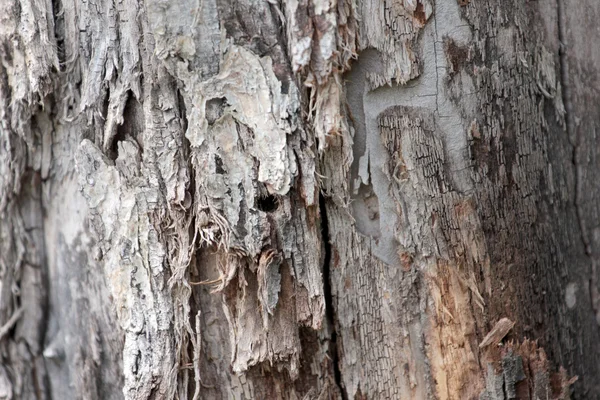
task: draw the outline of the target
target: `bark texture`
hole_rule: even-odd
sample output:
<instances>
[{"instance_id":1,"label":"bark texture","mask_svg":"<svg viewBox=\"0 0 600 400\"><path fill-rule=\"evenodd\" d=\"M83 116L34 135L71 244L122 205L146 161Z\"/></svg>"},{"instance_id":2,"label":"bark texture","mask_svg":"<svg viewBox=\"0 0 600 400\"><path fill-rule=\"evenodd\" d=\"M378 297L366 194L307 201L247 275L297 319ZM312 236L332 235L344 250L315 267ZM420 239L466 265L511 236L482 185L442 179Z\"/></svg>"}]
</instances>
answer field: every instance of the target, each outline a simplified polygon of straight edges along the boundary
<instances>
[{"instance_id":1,"label":"bark texture","mask_svg":"<svg viewBox=\"0 0 600 400\"><path fill-rule=\"evenodd\" d=\"M584 39L592 34L600 8L590 1L446 0L144 0L4 0L0 6L0 391L0 399L364 399L480 399L591 398L598 397L600 296L597 272L600 253L596 143L599 52L589 50Z\"/></svg>"}]
</instances>

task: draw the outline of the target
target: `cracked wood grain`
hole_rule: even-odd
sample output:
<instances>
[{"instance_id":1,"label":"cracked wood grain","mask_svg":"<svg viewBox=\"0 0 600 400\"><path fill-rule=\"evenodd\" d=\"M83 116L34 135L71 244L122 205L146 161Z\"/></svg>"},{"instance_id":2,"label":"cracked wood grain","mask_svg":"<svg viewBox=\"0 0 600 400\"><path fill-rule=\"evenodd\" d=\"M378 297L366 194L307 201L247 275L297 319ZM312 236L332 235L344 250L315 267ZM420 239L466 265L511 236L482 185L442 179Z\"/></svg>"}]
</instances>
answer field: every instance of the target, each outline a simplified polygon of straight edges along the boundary
<instances>
[{"instance_id":1,"label":"cracked wood grain","mask_svg":"<svg viewBox=\"0 0 600 400\"><path fill-rule=\"evenodd\" d=\"M547 321L555 330L540 332L529 309L520 307L537 296L554 293L547 303L562 309L562 280L543 269L564 270L564 262L543 254L564 252L577 261L581 259L566 233L578 231L568 213L561 214L569 200L570 171L556 167L559 158L568 164L568 153L537 139L546 131L561 132L564 113L555 59L545 46L552 42L544 30L550 21L540 20L539 30L528 40L514 42L526 16L536 11L526 7L511 9L490 2L479 6L469 3L462 9L452 2L439 2L423 30L416 54L423 71L405 84L380 87L390 83L381 77L385 58L376 50L368 49L360 53L346 80L349 120L354 129L350 148L341 142L322 169L339 178L340 186L326 185L332 239L333 287L340 335L342 384L351 396L396 395L396 387L411 397L468 398L488 395L490 372L484 366L495 361L491 355L479 350L478 345L505 309L514 310L519 335L542 337L549 350L561 341L553 332L570 330L573 316ZM514 286L514 272L545 276L541 291ZM551 224L537 222L539 209L529 202L534 198L549 202L543 208L557 215ZM496 26L484 7L497 7L500 16L517 20ZM515 238L562 232L533 243ZM517 383L534 379L534 374L500 383L514 388ZM541 7L544 18L556 21L555 9ZM402 310L379 315L387 306L402 304ZM349 211L355 220L347 226L341 222ZM332 165L339 165L344 160L345 170L337 173ZM538 182L520 172L525 170L539 177ZM480 28L491 29L492 37L481 33ZM576 317L580 323L588 324L582 315ZM552 391L542 385L535 391ZM569 396L564 391L552 395ZM504 223L515 218L510 227ZM460 364L458 371L449 366ZM382 370L394 371L382 376Z\"/></svg>"}]
</instances>

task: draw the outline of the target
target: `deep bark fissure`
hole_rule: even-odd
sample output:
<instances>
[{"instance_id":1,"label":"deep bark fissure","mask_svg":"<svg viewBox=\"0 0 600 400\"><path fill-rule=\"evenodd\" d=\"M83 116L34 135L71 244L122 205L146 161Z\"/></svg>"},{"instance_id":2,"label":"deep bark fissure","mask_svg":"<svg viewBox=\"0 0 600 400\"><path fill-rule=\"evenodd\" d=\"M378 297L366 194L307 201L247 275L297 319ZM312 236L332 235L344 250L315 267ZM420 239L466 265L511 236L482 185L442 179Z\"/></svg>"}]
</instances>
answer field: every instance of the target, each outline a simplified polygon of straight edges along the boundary
<instances>
[{"instance_id":1,"label":"deep bark fissure","mask_svg":"<svg viewBox=\"0 0 600 400\"><path fill-rule=\"evenodd\" d=\"M557 27L559 43L559 49L558 53L560 68L560 81L562 89L562 98L565 111L564 119L567 132L569 139L573 131L571 125L571 119L570 117L572 109L570 99L570 89L567 84L568 80L568 69L566 57L566 35L564 23L564 13L562 0L557 0ZM576 149L577 146L577 140L573 144ZM576 163L575 155L573 161Z\"/></svg>"},{"instance_id":2,"label":"deep bark fissure","mask_svg":"<svg viewBox=\"0 0 600 400\"><path fill-rule=\"evenodd\" d=\"M324 247L323 272L323 277L325 305L325 315L330 333L330 345L329 349L334 375L335 382L341 394L342 400L347 400L348 397L342 383L341 372L339 364L338 348L337 343L337 332L335 320L335 310L331 287L331 276L330 272L331 264L331 246L329 234L329 229L324 195L320 192L319 197L319 204L321 223L322 240Z\"/></svg>"},{"instance_id":3,"label":"deep bark fissure","mask_svg":"<svg viewBox=\"0 0 600 400\"><path fill-rule=\"evenodd\" d=\"M39 267L42 272L41 274L43 286L46 288L45 293L46 298L42 306L44 310L42 321L40 323L42 327L41 344L43 347L47 342L47 336L50 317L49 308L50 310L49 299L51 294L50 289L51 285L51 281L49 278L49 267L47 257L46 239L44 235L42 235L42 245L44 250L42 253L41 265ZM43 391L45 396L50 400L53 400L49 376L44 368L44 370L40 372L43 373L44 388L40 388L36 383L36 389L37 393L41 393ZM39 204L43 218L41 218L39 229L44 233L45 225L45 218L46 210L42 195L40 193ZM35 368L34 364L32 373L35 374L41 373ZM41 179L40 184L43 190L44 181ZM38 383L35 379L34 382ZM42 398L41 394L39 398Z\"/></svg>"},{"instance_id":4,"label":"deep bark fissure","mask_svg":"<svg viewBox=\"0 0 600 400\"><path fill-rule=\"evenodd\" d=\"M57 55L59 63L59 72L62 70L66 63L65 55L64 40L65 31L64 28L64 13L60 11L63 7L63 3L62 0L52 0L50 4L51 4L52 8L52 16L54 23L54 32L53 32L56 42Z\"/></svg>"},{"instance_id":5,"label":"deep bark fissure","mask_svg":"<svg viewBox=\"0 0 600 400\"><path fill-rule=\"evenodd\" d=\"M574 168L575 200L575 207L580 234L580 238L583 244L586 256L590 257L589 241L586 237L582 220L582 211L580 205L580 197L581 183L579 178L578 165L578 157L577 155L580 143L580 135L576 134L572 124L572 107L570 93L570 88L568 84L568 66L566 52L566 30L564 22L565 17L562 0L557 0L557 27L559 43L559 49L558 53L560 69L560 81L562 92L562 99L565 110L564 118L566 133L573 147L572 152L572 161Z\"/></svg>"},{"instance_id":6,"label":"deep bark fissure","mask_svg":"<svg viewBox=\"0 0 600 400\"><path fill-rule=\"evenodd\" d=\"M559 43L559 49L558 53L560 69L560 81L562 92L562 99L565 110L564 118L566 133L573 147L572 152L572 161L574 168L575 199L574 199L578 225L580 232L580 238L584 247L585 253L590 258L589 242L585 236L584 226L582 222L582 213L580 205L580 195L581 183L579 178L578 165L578 157L577 155L580 143L580 137L575 132L572 126L572 107L570 93L570 88L568 84L568 66L566 52L566 30L564 22L565 17L562 0L557 0L557 27Z\"/></svg>"},{"instance_id":7,"label":"deep bark fissure","mask_svg":"<svg viewBox=\"0 0 600 400\"><path fill-rule=\"evenodd\" d=\"M581 204L581 196L582 184L579 171L580 167L578 153L580 149L581 138L580 135L572 125L573 121L572 116L572 105L570 93L568 64L566 50L567 46L566 42L567 38L567 34L565 24L565 17L563 0L557 0L557 27L559 43L559 49L558 53L560 69L560 81L562 92L562 99L565 111L564 117L566 133L572 146L572 162L574 170L574 199L575 211L577 218L577 224L579 231L579 236L583 246L585 256L591 265L588 293L594 313L597 313L596 300L597 294L597 288L596 267L593 260L590 245L590 240L586 236L585 227L583 222L584 216Z\"/></svg>"}]
</instances>

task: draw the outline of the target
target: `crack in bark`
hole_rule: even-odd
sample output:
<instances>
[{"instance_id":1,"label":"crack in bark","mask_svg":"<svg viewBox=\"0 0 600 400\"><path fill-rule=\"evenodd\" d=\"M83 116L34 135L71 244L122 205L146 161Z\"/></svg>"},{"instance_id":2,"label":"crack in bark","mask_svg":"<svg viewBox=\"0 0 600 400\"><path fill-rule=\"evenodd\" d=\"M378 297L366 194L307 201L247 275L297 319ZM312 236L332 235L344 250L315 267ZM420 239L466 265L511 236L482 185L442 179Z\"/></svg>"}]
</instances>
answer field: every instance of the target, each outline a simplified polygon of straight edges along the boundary
<instances>
[{"instance_id":1,"label":"crack in bark","mask_svg":"<svg viewBox=\"0 0 600 400\"><path fill-rule=\"evenodd\" d=\"M570 94L570 88L568 84L568 67L566 57L566 30L564 22L564 6L562 0L556 0L557 10L557 26L559 46L560 81L562 92L562 98L565 110L564 116L566 133L573 147L572 158L572 162L575 169L574 173L575 195L575 206L578 224L580 231L580 238L583 244L586 256L590 257L589 241L586 237L582 217L580 203L580 193L581 185L578 168L579 164L577 155L580 144L580 135L576 134L572 126L573 122L571 117L572 111L572 106Z\"/></svg>"},{"instance_id":2,"label":"crack in bark","mask_svg":"<svg viewBox=\"0 0 600 400\"><path fill-rule=\"evenodd\" d=\"M557 0L557 26L559 46L560 81L562 92L562 99L565 111L564 117L566 133L573 147L572 152L572 162L574 169L574 177L575 195L574 202L577 219L577 224L579 228L580 238L584 248L584 254L590 260L591 266L589 285L589 294L593 312L598 315L598 308L597 269L590 247L590 241L586 233L581 206L581 197L582 183L579 171L580 167L578 153L581 143L581 134L574 129L572 116L572 105L568 78L569 74L566 53L566 37L565 16L563 0Z\"/></svg>"},{"instance_id":3,"label":"crack in bark","mask_svg":"<svg viewBox=\"0 0 600 400\"><path fill-rule=\"evenodd\" d=\"M335 310L332 296L330 267L331 269L331 246L330 242L328 221L324 195L320 192L319 197L319 205L321 221L322 242L324 246L323 273L324 294L325 302L325 317L327 321L328 328L330 335L330 344L329 351L333 368L335 382L339 390L343 400L349 399L342 383L341 372L339 362L337 339L337 332L335 322Z\"/></svg>"}]
</instances>

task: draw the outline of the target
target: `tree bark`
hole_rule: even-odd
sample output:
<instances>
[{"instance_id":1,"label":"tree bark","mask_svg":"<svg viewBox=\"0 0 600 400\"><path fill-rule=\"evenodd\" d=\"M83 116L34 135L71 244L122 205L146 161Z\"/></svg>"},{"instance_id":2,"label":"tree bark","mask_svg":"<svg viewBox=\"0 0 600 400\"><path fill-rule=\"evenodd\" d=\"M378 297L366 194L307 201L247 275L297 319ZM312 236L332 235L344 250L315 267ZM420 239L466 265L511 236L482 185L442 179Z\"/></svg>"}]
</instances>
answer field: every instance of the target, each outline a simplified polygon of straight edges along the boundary
<instances>
[{"instance_id":1,"label":"tree bark","mask_svg":"<svg viewBox=\"0 0 600 400\"><path fill-rule=\"evenodd\" d=\"M600 249L596 135L600 53L587 44L595 37L600 8L594 1L435 0L144 0L3 0L0 11L0 399L479 399L594 398L600 396L598 359L600 355L600 284L597 280Z\"/></svg>"}]
</instances>

